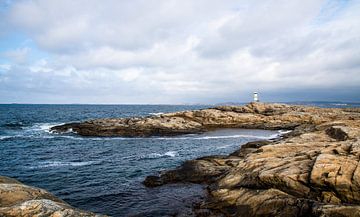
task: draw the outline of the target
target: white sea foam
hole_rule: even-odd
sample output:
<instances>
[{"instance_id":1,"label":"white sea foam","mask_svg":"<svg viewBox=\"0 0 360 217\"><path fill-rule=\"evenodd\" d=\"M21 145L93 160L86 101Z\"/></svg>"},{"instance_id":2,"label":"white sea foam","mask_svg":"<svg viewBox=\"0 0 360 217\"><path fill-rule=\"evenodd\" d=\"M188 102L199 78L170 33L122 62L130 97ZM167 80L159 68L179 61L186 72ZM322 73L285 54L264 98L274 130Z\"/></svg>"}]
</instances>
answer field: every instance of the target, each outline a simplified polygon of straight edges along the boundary
<instances>
[{"instance_id":1,"label":"white sea foam","mask_svg":"<svg viewBox=\"0 0 360 217\"><path fill-rule=\"evenodd\" d=\"M159 116L165 113L161 112L157 112L159 113L148 113L151 115L155 116Z\"/></svg>"},{"instance_id":2,"label":"white sea foam","mask_svg":"<svg viewBox=\"0 0 360 217\"><path fill-rule=\"evenodd\" d=\"M280 130L277 132L281 135L282 135L292 132L292 130Z\"/></svg>"},{"instance_id":3,"label":"white sea foam","mask_svg":"<svg viewBox=\"0 0 360 217\"><path fill-rule=\"evenodd\" d=\"M164 153L165 156L174 157L178 154L176 151L169 151Z\"/></svg>"},{"instance_id":4,"label":"white sea foam","mask_svg":"<svg viewBox=\"0 0 360 217\"><path fill-rule=\"evenodd\" d=\"M51 127L56 126L54 124L44 123L45 124L40 124L39 126L40 130L42 130L46 132L49 132Z\"/></svg>"},{"instance_id":5,"label":"white sea foam","mask_svg":"<svg viewBox=\"0 0 360 217\"><path fill-rule=\"evenodd\" d=\"M215 148L219 149L223 149L233 146L230 144L226 145L218 146Z\"/></svg>"},{"instance_id":6,"label":"white sea foam","mask_svg":"<svg viewBox=\"0 0 360 217\"><path fill-rule=\"evenodd\" d=\"M49 130L54 126L58 126L59 125L54 125L50 127L47 131L48 133L60 135L61 134L77 134L77 132L73 131L73 128L68 128L66 131L62 132Z\"/></svg>"},{"instance_id":7,"label":"white sea foam","mask_svg":"<svg viewBox=\"0 0 360 217\"><path fill-rule=\"evenodd\" d=\"M349 104L343 103L334 103L331 105L340 106L347 106Z\"/></svg>"},{"instance_id":8,"label":"white sea foam","mask_svg":"<svg viewBox=\"0 0 360 217\"><path fill-rule=\"evenodd\" d=\"M50 129L55 126L63 124L61 123L35 123L34 125L30 126L24 128L25 131L42 131L48 133L50 133Z\"/></svg>"},{"instance_id":9,"label":"white sea foam","mask_svg":"<svg viewBox=\"0 0 360 217\"><path fill-rule=\"evenodd\" d=\"M174 157L178 155L177 151L169 151L161 154L159 153L151 153L147 155L140 157L143 158L148 158L152 159L166 157Z\"/></svg>"},{"instance_id":10,"label":"white sea foam","mask_svg":"<svg viewBox=\"0 0 360 217\"><path fill-rule=\"evenodd\" d=\"M0 136L0 140L4 140L12 137L13 136Z\"/></svg>"},{"instance_id":11,"label":"white sea foam","mask_svg":"<svg viewBox=\"0 0 360 217\"><path fill-rule=\"evenodd\" d=\"M21 134L10 136L0 136L0 140L11 138L23 138L48 139L61 138L73 140L90 140L94 141L115 140L149 140L147 139L154 140L213 140L222 139L241 138L245 138L262 139L266 140L278 138L282 135L292 131L283 131L279 130L278 133L272 134L268 136L262 136L245 134L225 135L211 135L207 136L195 135L187 135L179 137L152 137L148 138L138 137L129 137L131 138L125 137L83 137L75 135L50 134L33 134L27 135ZM50 129L49 127L44 125L41 129Z\"/></svg>"},{"instance_id":12,"label":"white sea foam","mask_svg":"<svg viewBox=\"0 0 360 217\"><path fill-rule=\"evenodd\" d=\"M70 162L52 161L44 161L46 162L41 162L37 165L35 166L31 166L28 168L33 169L43 168L54 167L62 167L69 166L76 167L90 165L96 163L96 161L92 161L78 162Z\"/></svg>"},{"instance_id":13,"label":"white sea foam","mask_svg":"<svg viewBox=\"0 0 360 217\"><path fill-rule=\"evenodd\" d=\"M218 139L236 138L248 138L265 139L269 139L273 138L273 135L277 135L278 134L274 134L267 137L265 136L248 135L246 134L237 134L239 135L235 135L213 136L206 136L194 138L192 139L201 140Z\"/></svg>"}]
</instances>

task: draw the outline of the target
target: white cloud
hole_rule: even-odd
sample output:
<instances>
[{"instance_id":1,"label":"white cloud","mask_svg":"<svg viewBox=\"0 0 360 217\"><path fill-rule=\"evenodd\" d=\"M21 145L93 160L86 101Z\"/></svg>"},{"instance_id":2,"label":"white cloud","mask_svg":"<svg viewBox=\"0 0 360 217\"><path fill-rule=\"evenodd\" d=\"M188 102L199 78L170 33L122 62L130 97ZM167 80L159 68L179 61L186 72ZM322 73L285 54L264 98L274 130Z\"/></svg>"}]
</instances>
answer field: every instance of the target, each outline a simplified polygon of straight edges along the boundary
<instances>
[{"instance_id":1,"label":"white cloud","mask_svg":"<svg viewBox=\"0 0 360 217\"><path fill-rule=\"evenodd\" d=\"M1 64L0 67L0 71L7 71L11 70L11 65L7 64Z\"/></svg>"},{"instance_id":2,"label":"white cloud","mask_svg":"<svg viewBox=\"0 0 360 217\"><path fill-rule=\"evenodd\" d=\"M18 48L6 51L0 55L6 58L7 58L16 63L23 63L27 61L28 55L31 49L27 47L21 47L23 48Z\"/></svg>"},{"instance_id":3,"label":"white cloud","mask_svg":"<svg viewBox=\"0 0 360 217\"><path fill-rule=\"evenodd\" d=\"M46 59L41 58L29 64L19 60L24 56L31 56L32 50L13 49L13 60L11 69L0 80L3 90L15 89L39 92L68 94L74 100L89 102L148 103L211 102L233 100L247 100L250 92L257 90L264 93L282 91L286 89L297 91L301 96L301 90L319 89L333 91L340 89L356 88L360 90L360 48L359 44L360 26L360 8L358 2L342 3L330 3L326 1L230 1L190 1L160 0L152 2L143 0L130 1L62 0L26 0L13 3L6 16L7 28L23 32L35 42L38 49L49 54Z\"/></svg>"}]
</instances>

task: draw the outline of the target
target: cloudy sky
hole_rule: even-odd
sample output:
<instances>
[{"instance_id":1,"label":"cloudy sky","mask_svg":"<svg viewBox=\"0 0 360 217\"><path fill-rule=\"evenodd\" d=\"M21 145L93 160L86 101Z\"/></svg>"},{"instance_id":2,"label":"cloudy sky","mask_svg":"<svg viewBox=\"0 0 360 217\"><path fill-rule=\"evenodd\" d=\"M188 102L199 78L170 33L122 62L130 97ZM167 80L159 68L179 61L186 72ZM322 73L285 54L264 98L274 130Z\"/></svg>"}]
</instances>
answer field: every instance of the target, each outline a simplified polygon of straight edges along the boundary
<instances>
[{"instance_id":1,"label":"cloudy sky","mask_svg":"<svg viewBox=\"0 0 360 217\"><path fill-rule=\"evenodd\" d=\"M0 0L0 103L198 103L239 102L250 101L253 90L260 92L260 99L267 101L332 100L341 101L360 101L360 1L334 0L320 1L314 0L163 0Z\"/></svg>"}]
</instances>

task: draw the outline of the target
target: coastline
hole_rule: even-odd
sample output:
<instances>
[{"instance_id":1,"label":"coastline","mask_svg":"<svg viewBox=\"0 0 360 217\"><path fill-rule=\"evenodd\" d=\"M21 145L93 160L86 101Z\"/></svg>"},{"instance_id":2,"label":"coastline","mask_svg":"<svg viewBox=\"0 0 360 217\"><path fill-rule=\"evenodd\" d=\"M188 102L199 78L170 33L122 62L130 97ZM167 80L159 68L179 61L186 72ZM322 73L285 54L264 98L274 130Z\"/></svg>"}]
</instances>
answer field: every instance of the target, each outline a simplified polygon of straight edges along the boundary
<instances>
[{"instance_id":1,"label":"coastline","mask_svg":"<svg viewBox=\"0 0 360 217\"><path fill-rule=\"evenodd\" d=\"M147 187L155 187L170 183L187 182L207 184L207 196L205 200L194 207L195 216L360 216L360 170L358 166L360 153L360 109L324 109L303 107L298 114L308 118L313 122L297 125L291 133L286 134L280 139L272 141L262 141L252 142L242 145L240 149L227 156L210 156L188 161L176 169L164 172L157 176L148 176L144 182ZM281 114L287 116L287 112Z\"/></svg>"},{"instance_id":2,"label":"coastline","mask_svg":"<svg viewBox=\"0 0 360 217\"><path fill-rule=\"evenodd\" d=\"M157 176L149 176L143 183L150 188L171 183L201 183L207 186L208 197L194 207L194 211L197 216L257 216L262 215L305 216L309 215L318 216L329 216L334 215L353 216L359 213L359 197L358 193L360 176L358 167L359 147L360 109L333 109L275 104L252 103L244 106L221 106L214 108L191 111L178 112L141 118L103 119L74 124L68 124L52 128L60 133L68 131L72 126L76 126L74 132L82 136L163 136L167 136L208 131L225 128L285 129L292 130L281 138L270 141L251 142L244 145L238 150L227 156L215 156L203 157L188 161L176 169L164 172Z\"/></svg>"}]
</instances>

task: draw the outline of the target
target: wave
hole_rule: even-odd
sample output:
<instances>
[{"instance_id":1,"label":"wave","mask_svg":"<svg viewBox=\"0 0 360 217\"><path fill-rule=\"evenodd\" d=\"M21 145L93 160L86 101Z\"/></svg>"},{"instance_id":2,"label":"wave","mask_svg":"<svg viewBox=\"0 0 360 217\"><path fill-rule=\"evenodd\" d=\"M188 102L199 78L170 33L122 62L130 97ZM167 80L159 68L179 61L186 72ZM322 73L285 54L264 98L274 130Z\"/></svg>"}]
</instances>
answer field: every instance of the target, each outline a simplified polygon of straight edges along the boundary
<instances>
[{"instance_id":1,"label":"wave","mask_svg":"<svg viewBox=\"0 0 360 217\"><path fill-rule=\"evenodd\" d=\"M64 123L36 123L30 127L27 127L26 130L29 131L42 131L47 133L51 133L50 130L52 127L63 124Z\"/></svg>"},{"instance_id":2,"label":"wave","mask_svg":"<svg viewBox=\"0 0 360 217\"><path fill-rule=\"evenodd\" d=\"M0 136L0 140L5 140L12 137L13 136Z\"/></svg>"},{"instance_id":3,"label":"wave","mask_svg":"<svg viewBox=\"0 0 360 217\"><path fill-rule=\"evenodd\" d=\"M11 131L8 131L5 136L0 136L0 140L2 140L14 138L41 138L45 139L50 138L54 138L53 134L50 133L51 126L52 127L57 125L60 123L35 123L29 126L23 125L21 125L23 127L19 128L12 128ZM20 124L16 125L20 126Z\"/></svg>"},{"instance_id":4,"label":"wave","mask_svg":"<svg viewBox=\"0 0 360 217\"><path fill-rule=\"evenodd\" d=\"M35 131L44 131L49 133L50 132L50 128L55 126L58 125L65 124L63 123L57 123L59 122L53 123L35 123L31 125L23 122L21 121L17 121L19 122L12 122L6 123L0 126L11 130L16 130Z\"/></svg>"},{"instance_id":5,"label":"wave","mask_svg":"<svg viewBox=\"0 0 360 217\"><path fill-rule=\"evenodd\" d=\"M44 168L53 167L63 167L68 166L75 167L91 165L92 164L97 163L96 161L92 161L78 162L70 162L52 161L44 161L46 162L41 162L37 165L35 166L31 166L27 168L34 169Z\"/></svg>"},{"instance_id":6,"label":"wave","mask_svg":"<svg viewBox=\"0 0 360 217\"><path fill-rule=\"evenodd\" d=\"M165 156L174 157L178 155L177 151L169 151L164 153Z\"/></svg>"},{"instance_id":7,"label":"wave","mask_svg":"<svg viewBox=\"0 0 360 217\"><path fill-rule=\"evenodd\" d=\"M169 151L161 154L159 153L151 153L147 155L145 155L139 158L146 159L153 159L165 157L175 157L179 154L178 153L177 151Z\"/></svg>"},{"instance_id":8,"label":"wave","mask_svg":"<svg viewBox=\"0 0 360 217\"><path fill-rule=\"evenodd\" d=\"M149 113L149 115L158 116L163 115L161 114L165 114L162 112L159 112L155 113Z\"/></svg>"}]
</instances>

